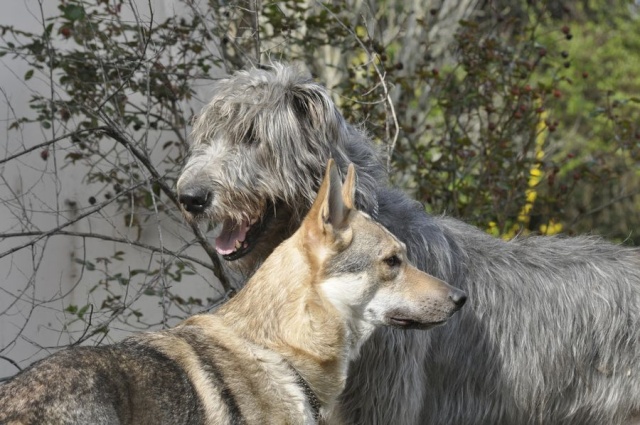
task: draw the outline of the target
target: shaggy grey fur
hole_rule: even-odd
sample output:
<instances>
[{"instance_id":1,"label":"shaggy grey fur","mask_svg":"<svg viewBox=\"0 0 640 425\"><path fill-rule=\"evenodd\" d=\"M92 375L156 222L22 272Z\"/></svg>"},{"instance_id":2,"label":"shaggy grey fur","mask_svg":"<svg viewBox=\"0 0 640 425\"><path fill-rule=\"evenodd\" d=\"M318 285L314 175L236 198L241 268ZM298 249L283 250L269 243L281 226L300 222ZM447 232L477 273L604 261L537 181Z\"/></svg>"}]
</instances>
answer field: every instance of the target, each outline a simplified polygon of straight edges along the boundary
<instances>
[{"instance_id":1,"label":"shaggy grey fur","mask_svg":"<svg viewBox=\"0 0 640 425\"><path fill-rule=\"evenodd\" d=\"M289 236L311 204L328 158L333 156L344 173L349 162L356 163L358 178L358 204L407 244L410 257L418 267L466 291L470 301L446 326L428 332L382 329L364 346L361 358L354 364L340 410L347 422L369 425L464 424L631 424L640 415L640 252L593 238L531 237L504 242L460 221L448 217L427 215L420 205L389 185L378 154L363 132L345 122L324 88L298 69L276 64L269 70L251 69L221 81L210 104L204 108L193 129L193 148L177 186L180 194L188 197L199 190L201 201L185 215L190 219L226 223L227 230L265 216L263 228L242 258L225 262L229 269L248 276L279 242Z\"/></svg>"}]
</instances>

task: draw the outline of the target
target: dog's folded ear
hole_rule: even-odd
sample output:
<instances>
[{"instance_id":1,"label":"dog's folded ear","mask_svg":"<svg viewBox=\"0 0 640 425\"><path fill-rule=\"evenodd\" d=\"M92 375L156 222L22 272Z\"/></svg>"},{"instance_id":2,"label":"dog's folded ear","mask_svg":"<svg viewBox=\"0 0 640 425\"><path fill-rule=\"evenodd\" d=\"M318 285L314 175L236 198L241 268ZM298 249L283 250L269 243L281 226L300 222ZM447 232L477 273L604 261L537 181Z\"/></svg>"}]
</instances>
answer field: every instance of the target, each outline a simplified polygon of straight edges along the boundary
<instances>
[{"instance_id":1,"label":"dog's folded ear","mask_svg":"<svg viewBox=\"0 0 640 425\"><path fill-rule=\"evenodd\" d=\"M336 249L341 249L350 243L352 238L352 232L350 224L350 215L354 207L355 191L355 167L350 163L344 185L342 183L335 161L330 159L327 165L324 178L314 202L302 225L305 233L306 243L308 250L319 251L311 244L322 244L326 247L332 247Z\"/></svg>"}]
</instances>

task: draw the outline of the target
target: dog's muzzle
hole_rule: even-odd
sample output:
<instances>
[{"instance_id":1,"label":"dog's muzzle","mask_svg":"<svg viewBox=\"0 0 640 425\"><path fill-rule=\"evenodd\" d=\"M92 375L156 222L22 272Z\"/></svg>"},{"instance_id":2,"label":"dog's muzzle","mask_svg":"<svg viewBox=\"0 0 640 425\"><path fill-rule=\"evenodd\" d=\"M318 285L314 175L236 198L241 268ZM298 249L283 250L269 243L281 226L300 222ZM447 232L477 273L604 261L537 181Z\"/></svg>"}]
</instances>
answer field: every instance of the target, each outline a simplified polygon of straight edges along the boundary
<instances>
[{"instance_id":1,"label":"dog's muzzle","mask_svg":"<svg viewBox=\"0 0 640 425\"><path fill-rule=\"evenodd\" d=\"M187 212L193 215L197 215L202 213L211 205L212 197L212 193L207 188L200 186L193 186L180 191L179 196L179 202Z\"/></svg>"}]
</instances>

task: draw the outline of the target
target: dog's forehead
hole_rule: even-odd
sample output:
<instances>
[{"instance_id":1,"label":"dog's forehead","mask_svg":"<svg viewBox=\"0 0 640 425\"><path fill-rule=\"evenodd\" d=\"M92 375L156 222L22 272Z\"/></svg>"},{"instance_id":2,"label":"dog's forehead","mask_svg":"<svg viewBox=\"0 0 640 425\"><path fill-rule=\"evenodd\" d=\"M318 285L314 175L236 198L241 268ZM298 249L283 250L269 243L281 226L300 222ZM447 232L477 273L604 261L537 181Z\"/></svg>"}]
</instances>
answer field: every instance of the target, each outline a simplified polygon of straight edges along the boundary
<instances>
[{"instance_id":1,"label":"dog's forehead","mask_svg":"<svg viewBox=\"0 0 640 425\"><path fill-rule=\"evenodd\" d=\"M189 155L184 164L180 180L189 180L197 177L200 173L211 174L212 170L212 165L226 160L233 155L231 150L223 141L218 138L193 138L190 150Z\"/></svg>"},{"instance_id":2,"label":"dog's forehead","mask_svg":"<svg viewBox=\"0 0 640 425\"><path fill-rule=\"evenodd\" d=\"M352 223L353 229L353 237L352 241L347 248L339 252L326 264L326 271L329 276L336 276L344 274L354 274L363 273L370 269L376 261L381 260L381 256L386 256L392 254L400 254L400 251L405 251L405 245L383 226L364 213L359 213L359 217Z\"/></svg>"},{"instance_id":3,"label":"dog's forehead","mask_svg":"<svg viewBox=\"0 0 640 425\"><path fill-rule=\"evenodd\" d=\"M404 250L406 250L406 244L398 239L395 235L384 226L378 222L371 216L367 213L363 211L358 211L362 216L368 222L377 229L382 232L384 238L389 240L388 242L397 244Z\"/></svg>"}]
</instances>

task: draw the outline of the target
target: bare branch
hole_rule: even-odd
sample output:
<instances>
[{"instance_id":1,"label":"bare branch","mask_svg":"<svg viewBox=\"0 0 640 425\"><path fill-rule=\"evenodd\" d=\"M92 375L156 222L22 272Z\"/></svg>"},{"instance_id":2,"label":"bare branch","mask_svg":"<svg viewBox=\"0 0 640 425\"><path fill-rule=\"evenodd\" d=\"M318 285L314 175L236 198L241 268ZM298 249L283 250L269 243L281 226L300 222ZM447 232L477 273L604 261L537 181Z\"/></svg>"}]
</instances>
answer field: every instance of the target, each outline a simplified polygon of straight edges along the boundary
<instances>
[{"instance_id":1,"label":"bare branch","mask_svg":"<svg viewBox=\"0 0 640 425\"><path fill-rule=\"evenodd\" d=\"M108 235L94 233L67 231L59 231L49 232L33 231L6 233L0 233L0 240L9 238L20 237L41 236L45 233L48 233L48 236L64 236L86 238L97 239L134 246L153 252L164 253L174 257L193 262L212 271L214 270L212 265L192 256L182 254L182 252L192 244L188 243L177 251L167 250L165 247L159 248L155 246L127 239L113 237Z\"/></svg>"},{"instance_id":2,"label":"bare branch","mask_svg":"<svg viewBox=\"0 0 640 425\"><path fill-rule=\"evenodd\" d=\"M391 163L392 155L396 145L400 129L393 101L390 95L386 82L385 73L381 71L376 62L377 60L371 52L353 30L353 29L344 24L324 3L316 1L316 3L329 13L343 29L349 33L355 39L362 49L367 55L369 60L369 64L373 67L379 79L379 81L383 89L383 97L387 103L390 111L389 114L393 123L394 130L387 147L387 172L391 172Z\"/></svg>"},{"instance_id":3,"label":"bare branch","mask_svg":"<svg viewBox=\"0 0 640 425\"><path fill-rule=\"evenodd\" d=\"M49 231L43 232L38 236L30 241L0 253L0 258L5 257L25 248L32 246L44 238L48 237L81 220L94 214L113 202L120 197L138 188L147 182L142 182L123 191L112 198L91 209L83 214L81 214Z\"/></svg>"},{"instance_id":4,"label":"bare branch","mask_svg":"<svg viewBox=\"0 0 640 425\"><path fill-rule=\"evenodd\" d=\"M177 208L181 208L177 195L162 179L158 172L150 161L148 157L138 150L129 140L125 135L112 126L108 126L103 130L106 135L124 146L142 163L151 174L161 189L174 204ZM206 239L199 228L194 224L190 225L199 243L203 248L211 260L214 273L219 280L224 289L228 291L232 289L230 284L223 271L222 266L215 250Z\"/></svg>"},{"instance_id":5,"label":"bare branch","mask_svg":"<svg viewBox=\"0 0 640 425\"><path fill-rule=\"evenodd\" d=\"M0 165L8 162L12 160L20 157L36 150L44 148L63 140L81 135L87 133L104 130L107 127L97 127L97 128L77 130L52 139L47 141L31 147L20 152L0 160Z\"/></svg>"}]
</instances>

